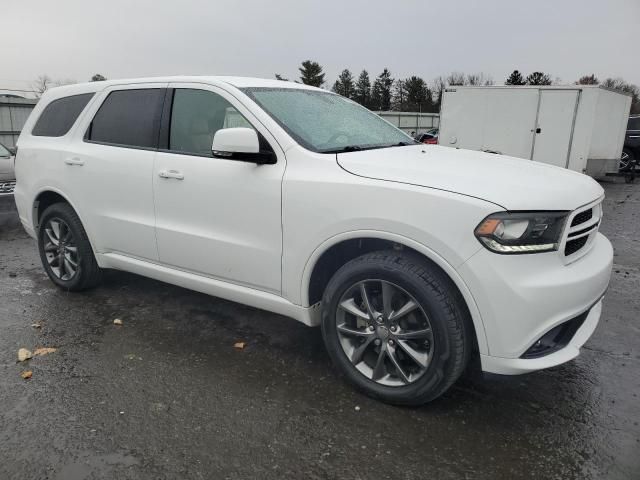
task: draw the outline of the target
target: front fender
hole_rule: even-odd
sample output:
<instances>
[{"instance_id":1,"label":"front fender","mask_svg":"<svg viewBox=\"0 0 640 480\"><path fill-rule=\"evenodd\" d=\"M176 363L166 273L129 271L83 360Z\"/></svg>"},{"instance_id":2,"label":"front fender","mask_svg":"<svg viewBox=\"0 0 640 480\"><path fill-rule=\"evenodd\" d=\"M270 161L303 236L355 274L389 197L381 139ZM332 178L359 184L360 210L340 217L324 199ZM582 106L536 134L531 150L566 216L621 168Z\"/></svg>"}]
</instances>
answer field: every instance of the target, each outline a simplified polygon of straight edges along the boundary
<instances>
[{"instance_id":1,"label":"front fender","mask_svg":"<svg viewBox=\"0 0 640 480\"><path fill-rule=\"evenodd\" d=\"M320 244L312 253L305 264L300 285L302 307L309 307L309 289L312 272L318 261L327 250L343 241L360 238L368 238L385 240L400 244L413 249L438 265L450 278L458 288L465 301L474 325L479 350L481 354L488 354L488 348L484 324L479 310L471 292L462 278L454 267L435 251L416 241L405 236L378 230L355 230L338 234L329 238Z\"/></svg>"}]
</instances>

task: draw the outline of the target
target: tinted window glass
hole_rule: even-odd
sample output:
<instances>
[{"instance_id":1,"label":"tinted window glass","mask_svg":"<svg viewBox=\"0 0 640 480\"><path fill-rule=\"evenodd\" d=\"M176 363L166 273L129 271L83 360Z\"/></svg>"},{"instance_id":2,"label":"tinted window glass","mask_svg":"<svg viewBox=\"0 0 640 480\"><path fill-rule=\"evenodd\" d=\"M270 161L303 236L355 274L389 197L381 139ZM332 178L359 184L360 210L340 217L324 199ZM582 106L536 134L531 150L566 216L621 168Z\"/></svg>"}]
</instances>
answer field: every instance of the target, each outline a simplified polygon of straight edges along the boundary
<instances>
[{"instance_id":1,"label":"tinted window glass","mask_svg":"<svg viewBox=\"0 0 640 480\"><path fill-rule=\"evenodd\" d=\"M157 148L158 132L164 95L164 89L136 89L116 91L110 93L94 117L87 136L89 140L98 142L147 148Z\"/></svg>"},{"instance_id":2,"label":"tinted window glass","mask_svg":"<svg viewBox=\"0 0 640 480\"><path fill-rule=\"evenodd\" d=\"M640 117L634 117L629 119L628 126L628 130L640 130Z\"/></svg>"},{"instance_id":3,"label":"tinted window glass","mask_svg":"<svg viewBox=\"0 0 640 480\"><path fill-rule=\"evenodd\" d=\"M212 149L213 137L218 130L226 128L241 127L252 128L248 121L226 100L221 96L209 91L190 89L176 89L174 95L169 136L169 150L200 155L212 155Z\"/></svg>"},{"instance_id":4,"label":"tinted window glass","mask_svg":"<svg viewBox=\"0 0 640 480\"><path fill-rule=\"evenodd\" d=\"M82 111L89 101L94 95L94 93L89 93L61 98L53 101L43 110L32 131L32 135L39 136L59 137L65 135L70 129Z\"/></svg>"}]
</instances>

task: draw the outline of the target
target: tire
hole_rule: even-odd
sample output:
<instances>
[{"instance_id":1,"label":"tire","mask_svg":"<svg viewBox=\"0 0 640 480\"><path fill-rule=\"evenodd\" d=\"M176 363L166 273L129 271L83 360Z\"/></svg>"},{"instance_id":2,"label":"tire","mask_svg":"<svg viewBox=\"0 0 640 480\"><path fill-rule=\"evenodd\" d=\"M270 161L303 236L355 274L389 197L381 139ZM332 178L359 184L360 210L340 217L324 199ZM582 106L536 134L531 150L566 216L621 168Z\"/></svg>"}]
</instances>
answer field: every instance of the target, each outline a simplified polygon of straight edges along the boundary
<instances>
[{"instance_id":1,"label":"tire","mask_svg":"<svg viewBox=\"0 0 640 480\"><path fill-rule=\"evenodd\" d=\"M619 169L620 172L628 172L634 170L636 165L634 152L629 148L625 147L623 150L620 164Z\"/></svg>"},{"instance_id":2,"label":"tire","mask_svg":"<svg viewBox=\"0 0 640 480\"><path fill-rule=\"evenodd\" d=\"M437 267L418 255L393 251L381 251L364 255L347 263L334 274L325 291L322 302L322 333L329 356L350 383L369 396L396 405L420 405L433 400L443 394L462 374L469 360L473 343L473 328L466 304L450 279ZM404 315L399 315L412 300L417 306ZM373 327L369 323L372 314L378 316ZM363 284L368 304L361 293L358 298L358 287L362 293ZM415 340L408 339L410 335L426 335ZM361 355L363 359L357 363L351 361ZM385 295L390 299L385 306Z\"/></svg>"},{"instance_id":3,"label":"tire","mask_svg":"<svg viewBox=\"0 0 640 480\"><path fill-rule=\"evenodd\" d=\"M39 222L38 239L39 252L45 271L54 284L66 291L82 291L97 286L101 280L101 270L97 264L93 251L86 233L78 216L71 206L65 203L56 203L45 209ZM60 257L67 259L61 262ZM58 234L55 227L57 223Z\"/></svg>"}]
</instances>

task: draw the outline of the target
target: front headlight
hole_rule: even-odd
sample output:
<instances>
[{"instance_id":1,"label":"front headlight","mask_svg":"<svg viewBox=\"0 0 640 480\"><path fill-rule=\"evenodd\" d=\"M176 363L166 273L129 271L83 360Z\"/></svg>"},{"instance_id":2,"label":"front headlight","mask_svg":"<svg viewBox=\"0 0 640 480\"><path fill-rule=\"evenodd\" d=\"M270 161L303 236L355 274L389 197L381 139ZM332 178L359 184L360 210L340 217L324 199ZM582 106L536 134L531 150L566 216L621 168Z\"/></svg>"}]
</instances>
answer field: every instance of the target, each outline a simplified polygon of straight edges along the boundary
<instances>
[{"instance_id":1,"label":"front headlight","mask_svg":"<svg viewBox=\"0 0 640 480\"><path fill-rule=\"evenodd\" d=\"M485 247L494 252L505 254L537 253L557 250L565 221L569 212L500 212L488 216L476 227L474 234Z\"/></svg>"}]
</instances>

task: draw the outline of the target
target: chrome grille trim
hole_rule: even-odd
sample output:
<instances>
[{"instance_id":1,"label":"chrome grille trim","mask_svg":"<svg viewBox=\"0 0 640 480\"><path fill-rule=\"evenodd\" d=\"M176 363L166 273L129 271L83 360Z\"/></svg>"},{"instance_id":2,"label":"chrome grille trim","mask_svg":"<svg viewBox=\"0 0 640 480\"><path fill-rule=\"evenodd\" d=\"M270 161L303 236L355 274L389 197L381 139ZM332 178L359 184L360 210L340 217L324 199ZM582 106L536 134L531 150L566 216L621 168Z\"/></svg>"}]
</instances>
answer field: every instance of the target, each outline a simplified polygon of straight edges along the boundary
<instances>
[{"instance_id":1,"label":"chrome grille trim","mask_svg":"<svg viewBox=\"0 0 640 480\"><path fill-rule=\"evenodd\" d=\"M15 181L0 181L0 195L13 195L15 189L16 183Z\"/></svg>"},{"instance_id":2,"label":"chrome grille trim","mask_svg":"<svg viewBox=\"0 0 640 480\"><path fill-rule=\"evenodd\" d=\"M602 217L602 197L593 202L577 209L570 214L567 220L559 250L567 264L576 260L588 252L598 231Z\"/></svg>"}]
</instances>

